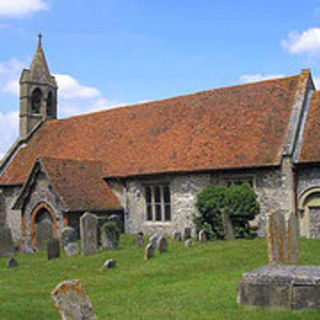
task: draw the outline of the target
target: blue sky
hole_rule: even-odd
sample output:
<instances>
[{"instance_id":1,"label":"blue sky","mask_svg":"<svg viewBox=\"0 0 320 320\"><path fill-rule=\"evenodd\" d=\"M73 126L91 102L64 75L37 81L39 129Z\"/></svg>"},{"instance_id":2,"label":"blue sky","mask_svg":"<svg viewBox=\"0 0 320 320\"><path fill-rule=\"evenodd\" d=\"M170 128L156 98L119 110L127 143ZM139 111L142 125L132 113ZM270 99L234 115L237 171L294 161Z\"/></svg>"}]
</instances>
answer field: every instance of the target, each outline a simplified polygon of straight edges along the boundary
<instances>
[{"instance_id":1,"label":"blue sky","mask_svg":"<svg viewBox=\"0 0 320 320\"><path fill-rule=\"evenodd\" d=\"M320 1L283 0L255 1L244 0L238 1L148 0L0 0L0 136L0 158L18 135L18 107L17 83L22 67L28 67L34 53L39 32L43 33L43 44L51 72L56 74L59 86L59 118L121 105L162 98L228 85L299 73L302 68L310 68L317 83L320 76Z\"/></svg>"}]
</instances>

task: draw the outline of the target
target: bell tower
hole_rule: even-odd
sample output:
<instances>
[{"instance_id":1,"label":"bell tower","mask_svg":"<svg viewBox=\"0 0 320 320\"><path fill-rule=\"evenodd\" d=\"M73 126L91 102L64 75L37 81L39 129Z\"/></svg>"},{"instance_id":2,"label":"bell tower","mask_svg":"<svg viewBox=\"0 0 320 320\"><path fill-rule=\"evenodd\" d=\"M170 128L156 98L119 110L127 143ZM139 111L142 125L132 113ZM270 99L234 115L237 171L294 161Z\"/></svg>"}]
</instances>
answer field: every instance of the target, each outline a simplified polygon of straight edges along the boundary
<instances>
[{"instance_id":1,"label":"bell tower","mask_svg":"<svg viewBox=\"0 0 320 320\"><path fill-rule=\"evenodd\" d=\"M42 37L40 33L38 36L38 45L30 67L30 69L23 69L20 79L20 137L26 137L39 122L57 118L57 84L55 78L51 75L46 61L44 52L42 48Z\"/></svg>"}]
</instances>

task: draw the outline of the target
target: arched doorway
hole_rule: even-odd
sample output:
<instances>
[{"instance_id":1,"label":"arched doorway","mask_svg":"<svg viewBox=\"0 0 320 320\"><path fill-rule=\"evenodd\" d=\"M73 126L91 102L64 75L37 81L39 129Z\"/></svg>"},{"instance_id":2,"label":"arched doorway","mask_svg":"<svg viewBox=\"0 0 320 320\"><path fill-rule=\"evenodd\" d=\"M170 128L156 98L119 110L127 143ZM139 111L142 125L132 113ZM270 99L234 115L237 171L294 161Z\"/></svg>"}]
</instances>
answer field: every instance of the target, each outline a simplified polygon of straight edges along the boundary
<instances>
[{"instance_id":1,"label":"arched doorway","mask_svg":"<svg viewBox=\"0 0 320 320\"><path fill-rule=\"evenodd\" d=\"M307 237L307 238L320 239L320 187L313 187L304 192L301 196L299 202L300 224L300 231L301 235Z\"/></svg>"},{"instance_id":2,"label":"arched doorway","mask_svg":"<svg viewBox=\"0 0 320 320\"><path fill-rule=\"evenodd\" d=\"M53 237L57 237L58 226L56 216L53 209L46 203L42 202L37 205L33 210L31 215L30 226L30 232L33 246L38 248L38 249L42 250L46 248L46 242Z\"/></svg>"}]
</instances>

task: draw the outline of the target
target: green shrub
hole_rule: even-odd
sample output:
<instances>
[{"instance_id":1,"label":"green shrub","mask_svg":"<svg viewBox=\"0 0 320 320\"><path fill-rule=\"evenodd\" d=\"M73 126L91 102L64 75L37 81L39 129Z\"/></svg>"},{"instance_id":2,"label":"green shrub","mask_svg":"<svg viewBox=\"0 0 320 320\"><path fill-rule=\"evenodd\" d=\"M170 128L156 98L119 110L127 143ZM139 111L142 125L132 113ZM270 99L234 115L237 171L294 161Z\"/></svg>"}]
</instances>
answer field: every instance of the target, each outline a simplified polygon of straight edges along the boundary
<instances>
[{"instance_id":1,"label":"green shrub","mask_svg":"<svg viewBox=\"0 0 320 320\"><path fill-rule=\"evenodd\" d=\"M104 223L101 228L101 233L104 233L107 237L111 239L115 239L119 240L121 232L116 222L110 221L105 223Z\"/></svg>"},{"instance_id":2,"label":"green shrub","mask_svg":"<svg viewBox=\"0 0 320 320\"><path fill-rule=\"evenodd\" d=\"M205 229L208 239L225 239L225 233L222 216L223 214L227 214L230 218L232 222L234 234L235 238L252 238L256 236L255 228L250 227L249 221L254 219L260 208L259 204L257 201L257 196L248 183L244 183L244 184L231 187L227 187L216 185L211 185L203 189L197 196L196 207L201 215L193 215L193 222L198 233L201 229Z\"/></svg>"}]
</instances>

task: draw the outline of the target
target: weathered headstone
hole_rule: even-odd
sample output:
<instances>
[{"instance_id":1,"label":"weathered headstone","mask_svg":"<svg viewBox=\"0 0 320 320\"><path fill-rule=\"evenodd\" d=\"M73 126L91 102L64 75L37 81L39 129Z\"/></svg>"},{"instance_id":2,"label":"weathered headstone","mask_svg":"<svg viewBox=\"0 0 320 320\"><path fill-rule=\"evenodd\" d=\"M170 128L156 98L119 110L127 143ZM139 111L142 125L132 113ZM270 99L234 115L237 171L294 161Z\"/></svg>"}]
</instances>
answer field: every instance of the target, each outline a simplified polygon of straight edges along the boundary
<instances>
[{"instance_id":1,"label":"weathered headstone","mask_svg":"<svg viewBox=\"0 0 320 320\"><path fill-rule=\"evenodd\" d=\"M269 263L280 262L286 262L287 255L286 232L286 228L285 219L284 215L282 211L278 210L279 211L270 211L267 216L267 230L268 252Z\"/></svg>"},{"instance_id":2,"label":"weathered headstone","mask_svg":"<svg viewBox=\"0 0 320 320\"><path fill-rule=\"evenodd\" d=\"M148 260L153 257L154 253L154 248L152 244L153 243L149 243L145 248L145 252L144 255L145 260Z\"/></svg>"},{"instance_id":3,"label":"weathered headstone","mask_svg":"<svg viewBox=\"0 0 320 320\"><path fill-rule=\"evenodd\" d=\"M98 237L97 231L98 221L96 216L88 212L87 211L80 219L80 232L81 236L82 252L83 255L88 255L96 253L98 250L98 241L97 237Z\"/></svg>"},{"instance_id":4,"label":"weathered headstone","mask_svg":"<svg viewBox=\"0 0 320 320\"><path fill-rule=\"evenodd\" d=\"M13 268L18 266L18 262L17 261L14 257L10 257L7 262L7 268Z\"/></svg>"},{"instance_id":5,"label":"weathered headstone","mask_svg":"<svg viewBox=\"0 0 320 320\"><path fill-rule=\"evenodd\" d=\"M47 247L47 242L53 238L53 224L49 219L45 219L36 224L36 234L37 246L38 250L45 250Z\"/></svg>"},{"instance_id":6,"label":"weathered headstone","mask_svg":"<svg viewBox=\"0 0 320 320\"><path fill-rule=\"evenodd\" d=\"M108 259L110 260L106 260L105 265L104 263L103 269L106 270L111 268L115 268L116 264L116 261L112 259Z\"/></svg>"},{"instance_id":7,"label":"weathered headstone","mask_svg":"<svg viewBox=\"0 0 320 320\"><path fill-rule=\"evenodd\" d=\"M144 245L143 234L139 232L139 234L138 232L135 236L135 244L139 247L143 246Z\"/></svg>"},{"instance_id":8,"label":"weathered headstone","mask_svg":"<svg viewBox=\"0 0 320 320\"><path fill-rule=\"evenodd\" d=\"M11 256L14 254L15 248L14 250L14 245L12 235L10 228L6 227L7 226L4 226L0 227L0 256Z\"/></svg>"},{"instance_id":9,"label":"weathered headstone","mask_svg":"<svg viewBox=\"0 0 320 320\"><path fill-rule=\"evenodd\" d=\"M79 247L77 242L71 242L69 243L65 246L64 247L65 252L67 256L74 256L79 254Z\"/></svg>"},{"instance_id":10,"label":"weathered headstone","mask_svg":"<svg viewBox=\"0 0 320 320\"><path fill-rule=\"evenodd\" d=\"M78 235L76 230L72 227L68 226L69 227L66 227L62 230L61 235L62 241L62 245L65 246L69 243L76 242L78 239Z\"/></svg>"},{"instance_id":11,"label":"weathered headstone","mask_svg":"<svg viewBox=\"0 0 320 320\"><path fill-rule=\"evenodd\" d=\"M167 252L168 248L168 242L166 238L167 237L161 236L160 237L157 242L157 247L160 254L165 253L163 252Z\"/></svg>"},{"instance_id":12,"label":"weathered headstone","mask_svg":"<svg viewBox=\"0 0 320 320\"><path fill-rule=\"evenodd\" d=\"M35 252L34 248L33 247L31 242L31 238L28 236L21 238L21 247L20 247L22 252L25 254L31 254Z\"/></svg>"},{"instance_id":13,"label":"weathered headstone","mask_svg":"<svg viewBox=\"0 0 320 320\"><path fill-rule=\"evenodd\" d=\"M186 246L184 247L189 247L193 246L193 242L191 238L190 238L186 240L184 244Z\"/></svg>"},{"instance_id":14,"label":"weathered headstone","mask_svg":"<svg viewBox=\"0 0 320 320\"><path fill-rule=\"evenodd\" d=\"M101 232L101 243L103 248L107 250L117 250L118 248L118 243L119 239L115 236L108 235L104 232Z\"/></svg>"},{"instance_id":15,"label":"weathered headstone","mask_svg":"<svg viewBox=\"0 0 320 320\"><path fill-rule=\"evenodd\" d=\"M53 300L57 310L62 320L96 320L97 318L95 313L91 302L89 298L86 294L83 287L82 283L78 280L69 280L61 283L52 291L51 296Z\"/></svg>"},{"instance_id":16,"label":"weathered headstone","mask_svg":"<svg viewBox=\"0 0 320 320\"><path fill-rule=\"evenodd\" d=\"M2 192L0 190L0 227L4 226L5 225L6 213L6 205L5 198Z\"/></svg>"},{"instance_id":17,"label":"weathered headstone","mask_svg":"<svg viewBox=\"0 0 320 320\"><path fill-rule=\"evenodd\" d=\"M177 231L174 231L172 236L174 237L172 238L176 241L181 241L182 239L182 237L181 232Z\"/></svg>"},{"instance_id":18,"label":"weathered headstone","mask_svg":"<svg viewBox=\"0 0 320 320\"><path fill-rule=\"evenodd\" d=\"M233 227L231 219L229 215L225 213L222 213L222 221L225 234L225 238L226 240L230 240L234 239Z\"/></svg>"},{"instance_id":19,"label":"weathered headstone","mask_svg":"<svg viewBox=\"0 0 320 320\"><path fill-rule=\"evenodd\" d=\"M158 233L157 235L156 233L152 235L149 240L149 244L150 242L154 250L156 248L158 239L159 238Z\"/></svg>"},{"instance_id":20,"label":"weathered headstone","mask_svg":"<svg viewBox=\"0 0 320 320\"><path fill-rule=\"evenodd\" d=\"M198 240L200 243L204 243L207 242L207 237L204 229L203 229L199 232L198 236Z\"/></svg>"},{"instance_id":21,"label":"weathered headstone","mask_svg":"<svg viewBox=\"0 0 320 320\"><path fill-rule=\"evenodd\" d=\"M186 240L191 238L191 228L189 227L185 227L184 229L183 238Z\"/></svg>"},{"instance_id":22,"label":"weathered headstone","mask_svg":"<svg viewBox=\"0 0 320 320\"><path fill-rule=\"evenodd\" d=\"M287 226L286 237L287 253L286 262L290 264L298 264L300 255L299 236L299 223L298 218L295 214L294 212L290 212L288 219Z\"/></svg>"},{"instance_id":23,"label":"weathered headstone","mask_svg":"<svg viewBox=\"0 0 320 320\"><path fill-rule=\"evenodd\" d=\"M50 260L56 258L60 258L60 242L58 239L54 238L52 239L50 239L47 243L47 256L48 260Z\"/></svg>"}]
</instances>

